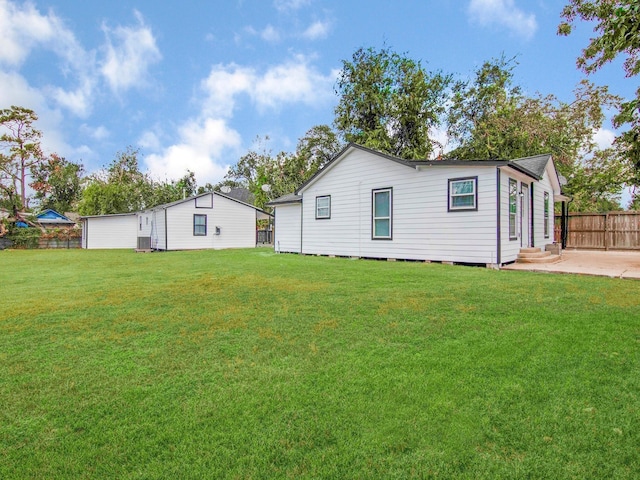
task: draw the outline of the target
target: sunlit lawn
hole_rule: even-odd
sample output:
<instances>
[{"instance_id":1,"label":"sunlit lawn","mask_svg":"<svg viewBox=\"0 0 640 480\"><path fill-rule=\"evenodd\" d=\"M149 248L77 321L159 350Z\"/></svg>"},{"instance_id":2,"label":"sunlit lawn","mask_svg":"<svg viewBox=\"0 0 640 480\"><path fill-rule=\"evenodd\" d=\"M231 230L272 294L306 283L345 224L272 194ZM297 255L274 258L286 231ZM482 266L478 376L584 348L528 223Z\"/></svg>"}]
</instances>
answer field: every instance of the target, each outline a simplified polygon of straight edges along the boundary
<instances>
[{"instance_id":1,"label":"sunlit lawn","mask_svg":"<svg viewBox=\"0 0 640 480\"><path fill-rule=\"evenodd\" d=\"M267 249L139 254L127 251L0 251L0 478L630 478L640 478L640 281L500 271L455 266L278 255Z\"/></svg>"}]
</instances>

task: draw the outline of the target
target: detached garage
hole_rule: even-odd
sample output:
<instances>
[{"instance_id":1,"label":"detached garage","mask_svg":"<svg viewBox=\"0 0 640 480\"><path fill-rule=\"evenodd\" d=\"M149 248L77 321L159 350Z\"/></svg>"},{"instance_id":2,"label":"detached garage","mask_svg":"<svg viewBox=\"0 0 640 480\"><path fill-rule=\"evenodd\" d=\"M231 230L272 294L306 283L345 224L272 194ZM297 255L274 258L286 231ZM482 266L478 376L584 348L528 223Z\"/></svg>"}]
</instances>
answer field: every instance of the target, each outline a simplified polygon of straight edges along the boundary
<instances>
[{"instance_id":1,"label":"detached garage","mask_svg":"<svg viewBox=\"0 0 640 480\"><path fill-rule=\"evenodd\" d=\"M137 236L137 213L129 213L127 214L119 214L81 217L82 225L82 248L91 249L132 249L136 248Z\"/></svg>"}]
</instances>

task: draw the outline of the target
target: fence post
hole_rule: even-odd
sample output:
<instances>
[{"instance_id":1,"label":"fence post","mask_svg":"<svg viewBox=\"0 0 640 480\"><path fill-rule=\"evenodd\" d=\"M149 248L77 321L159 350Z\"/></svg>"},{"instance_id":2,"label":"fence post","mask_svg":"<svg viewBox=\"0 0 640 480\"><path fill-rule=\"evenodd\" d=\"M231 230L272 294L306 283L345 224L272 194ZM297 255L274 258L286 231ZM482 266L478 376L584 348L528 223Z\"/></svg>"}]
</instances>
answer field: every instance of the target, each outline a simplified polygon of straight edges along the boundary
<instances>
[{"instance_id":1,"label":"fence post","mask_svg":"<svg viewBox=\"0 0 640 480\"><path fill-rule=\"evenodd\" d=\"M605 251L608 251L609 247L608 234L608 230L609 212L607 212L606 214L605 212L604 227L604 245Z\"/></svg>"}]
</instances>

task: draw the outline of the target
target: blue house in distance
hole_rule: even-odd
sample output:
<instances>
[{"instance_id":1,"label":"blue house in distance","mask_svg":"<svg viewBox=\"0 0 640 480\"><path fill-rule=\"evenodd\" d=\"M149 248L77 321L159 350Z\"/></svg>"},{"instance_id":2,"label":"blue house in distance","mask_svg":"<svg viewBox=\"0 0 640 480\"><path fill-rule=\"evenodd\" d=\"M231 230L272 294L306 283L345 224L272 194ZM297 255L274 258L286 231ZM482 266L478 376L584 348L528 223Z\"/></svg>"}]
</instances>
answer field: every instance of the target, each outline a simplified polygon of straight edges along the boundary
<instances>
[{"instance_id":1,"label":"blue house in distance","mask_svg":"<svg viewBox=\"0 0 640 480\"><path fill-rule=\"evenodd\" d=\"M51 209L48 209L36 215L33 222L38 224L45 228L57 228L61 227L72 228L76 223L65 216ZM20 228L27 228L29 225L24 221L18 220L15 225ZM26 216L30 214L22 214Z\"/></svg>"}]
</instances>

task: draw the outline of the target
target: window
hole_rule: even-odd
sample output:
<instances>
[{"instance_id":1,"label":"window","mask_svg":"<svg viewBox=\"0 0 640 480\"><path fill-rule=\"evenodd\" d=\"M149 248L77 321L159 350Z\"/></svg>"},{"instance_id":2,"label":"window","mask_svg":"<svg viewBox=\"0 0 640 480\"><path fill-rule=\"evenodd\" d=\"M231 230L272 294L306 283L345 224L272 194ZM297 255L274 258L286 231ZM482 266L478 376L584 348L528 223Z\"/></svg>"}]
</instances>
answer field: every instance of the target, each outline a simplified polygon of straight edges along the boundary
<instances>
[{"instance_id":1,"label":"window","mask_svg":"<svg viewBox=\"0 0 640 480\"><path fill-rule=\"evenodd\" d=\"M316 219L329 219L331 216L331 196L320 196L316 198Z\"/></svg>"},{"instance_id":2,"label":"window","mask_svg":"<svg viewBox=\"0 0 640 480\"><path fill-rule=\"evenodd\" d=\"M194 214L193 219L193 236L207 236L207 215Z\"/></svg>"},{"instance_id":3,"label":"window","mask_svg":"<svg viewBox=\"0 0 640 480\"><path fill-rule=\"evenodd\" d=\"M477 210L477 177L470 177L468 178L450 179L448 183L449 198L448 207L448 211L465 210Z\"/></svg>"},{"instance_id":4,"label":"window","mask_svg":"<svg viewBox=\"0 0 640 480\"><path fill-rule=\"evenodd\" d=\"M517 215L517 181L513 179L509 179L509 239L512 240L517 239L517 231L516 227Z\"/></svg>"},{"instance_id":5,"label":"window","mask_svg":"<svg viewBox=\"0 0 640 480\"><path fill-rule=\"evenodd\" d=\"M391 188L372 190L372 239L392 239L392 190Z\"/></svg>"},{"instance_id":6,"label":"window","mask_svg":"<svg viewBox=\"0 0 640 480\"><path fill-rule=\"evenodd\" d=\"M550 233L549 221L550 219L550 200L548 192L544 192L544 237L549 239Z\"/></svg>"},{"instance_id":7,"label":"window","mask_svg":"<svg viewBox=\"0 0 640 480\"><path fill-rule=\"evenodd\" d=\"M142 231L142 216L140 216L139 219L139 230Z\"/></svg>"}]
</instances>

